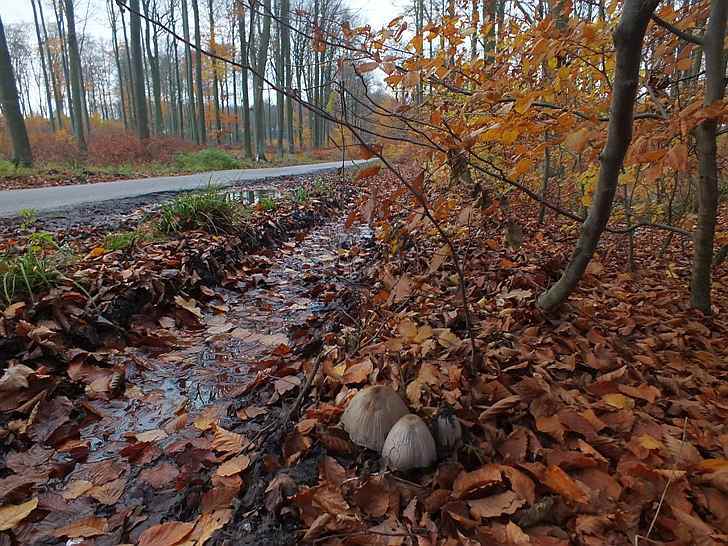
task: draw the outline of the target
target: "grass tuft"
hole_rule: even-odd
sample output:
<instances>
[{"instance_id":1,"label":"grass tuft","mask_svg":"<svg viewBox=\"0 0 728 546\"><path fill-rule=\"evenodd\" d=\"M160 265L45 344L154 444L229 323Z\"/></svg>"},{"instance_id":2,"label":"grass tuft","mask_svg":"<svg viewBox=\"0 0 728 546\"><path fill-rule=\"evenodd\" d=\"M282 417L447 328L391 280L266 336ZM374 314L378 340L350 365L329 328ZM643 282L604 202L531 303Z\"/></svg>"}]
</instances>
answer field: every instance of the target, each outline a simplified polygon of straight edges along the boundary
<instances>
[{"instance_id":1,"label":"grass tuft","mask_svg":"<svg viewBox=\"0 0 728 546\"><path fill-rule=\"evenodd\" d=\"M39 290L52 288L57 285L62 276L60 270L63 259L60 253L47 254L41 251L39 246L31 245L23 254L16 256L0 256L0 289L5 300L9 304L22 295L28 295L32 299Z\"/></svg>"},{"instance_id":2,"label":"grass tuft","mask_svg":"<svg viewBox=\"0 0 728 546\"><path fill-rule=\"evenodd\" d=\"M103 246L106 250L111 252L128 249L133 247L142 239L141 234L137 231L126 231L124 232L110 233L105 236Z\"/></svg>"},{"instance_id":3,"label":"grass tuft","mask_svg":"<svg viewBox=\"0 0 728 546\"><path fill-rule=\"evenodd\" d=\"M239 219L239 203L228 199L225 193L218 188L211 186L204 190L183 194L162 206L158 223L159 230L167 234L191 230L200 229L213 233L233 232Z\"/></svg>"}]
</instances>

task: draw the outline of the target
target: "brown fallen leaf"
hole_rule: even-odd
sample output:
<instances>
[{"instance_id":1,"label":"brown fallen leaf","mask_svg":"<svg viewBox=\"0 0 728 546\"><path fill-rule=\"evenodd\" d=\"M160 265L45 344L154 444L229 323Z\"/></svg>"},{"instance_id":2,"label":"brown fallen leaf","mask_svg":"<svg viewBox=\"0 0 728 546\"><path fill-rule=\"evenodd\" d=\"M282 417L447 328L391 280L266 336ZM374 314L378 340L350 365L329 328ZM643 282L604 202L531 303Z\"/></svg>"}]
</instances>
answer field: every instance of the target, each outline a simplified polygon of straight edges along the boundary
<instances>
[{"instance_id":1,"label":"brown fallen leaf","mask_svg":"<svg viewBox=\"0 0 728 546\"><path fill-rule=\"evenodd\" d=\"M544 476L541 480L543 484L567 499L575 502L584 504L589 501L589 496L567 473L557 466L551 465L545 471Z\"/></svg>"},{"instance_id":2,"label":"brown fallen leaf","mask_svg":"<svg viewBox=\"0 0 728 546\"><path fill-rule=\"evenodd\" d=\"M202 514L197 521L191 534L187 537L186 542L196 541L194 546L202 546L220 529L229 522L232 517L233 513L231 509L224 509Z\"/></svg>"},{"instance_id":3,"label":"brown fallen leaf","mask_svg":"<svg viewBox=\"0 0 728 546\"><path fill-rule=\"evenodd\" d=\"M238 453L251 443L242 435L227 430L217 425L213 425L214 432L214 436L210 447L215 451L230 453Z\"/></svg>"},{"instance_id":4,"label":"brown fallen leaf","mask_svg":"<svg viewBox=\"0 0 728 546\"><path fill-rule=\"evenodd\" d=\"M195 523L188 523L176 521L172 521L161 524L155 525L145 530L140 537L138 542L138 546L174 546L180 543L190 535L195 527Z\"/></svg>"},{"instance_id":5,"label":"brown fallen leaf","mask_svg":"<svg viewBox=\"0 0 728 546\"><path fill-rule=\"evenodd\" d=\"M160 489L172 483L176 479L179 474L178 468L174 465L164 462L166 463L161 463L154 467L145 469L139 474L139 480L146 482L154 489Z\"/></svg>"},{"instance_id":6,"label":"brown fallen leaf","mask_svg":"<svg viewBox=\"0 0 728 546\"><path fill-rule=\"evenodd\" d=\"M453 493L455 497L460 498L477 489L502 482L502 472L499 465L486 465L472 472L461 472L457 477L453 485Z\"/></svg>"},{"instance_id":7,"label":"brown fallen leaf","mask_svg":"<svg viewBox=\"0 0 728 546\"><path fill-rule=\"evenodd\" d=\"M105 534L107 533L109 525L107 519L94 516L89 516L60 528L53 531L53 535L57 537L65 537L70 539L77 538L88 538Z\"/></svg>"},{"instance_id":8,"label":"brown fallen leaf","mask_svg":"<svg viewBox=\"0 0 728 546\"><path fill-rule=\"evenodd\" d=\"M247 455L243 454L229 460L222 464L216 471L215 475L226 477L238 474L248 468L250 463L250 459Z\"/></svg>"},{"instance_id":9,"label":"brown fallen leaf","mask_svg":"<svg viewBox=\"0 0 728 546\"><path fill-rule=\"evenodd\" d=\"M7 505L0 508L0 531L4 531L12 529L30 514L38 505L38 498L34 498L26 502L18 505Z\"/></svg>"},{"instance_id":10,"label":"brown fallen leaf","mask_svg":"<svg viewBox=\"0 0 728 546\"><path fill-rule=\"evenodd\" d=\"M515 513L526 501L513 491L508 491L480 499L476 499L467 501L470 508L470 511L473 517L482 519L499 517L505 514L510 515Z\"/></svg>"}]
</instances>

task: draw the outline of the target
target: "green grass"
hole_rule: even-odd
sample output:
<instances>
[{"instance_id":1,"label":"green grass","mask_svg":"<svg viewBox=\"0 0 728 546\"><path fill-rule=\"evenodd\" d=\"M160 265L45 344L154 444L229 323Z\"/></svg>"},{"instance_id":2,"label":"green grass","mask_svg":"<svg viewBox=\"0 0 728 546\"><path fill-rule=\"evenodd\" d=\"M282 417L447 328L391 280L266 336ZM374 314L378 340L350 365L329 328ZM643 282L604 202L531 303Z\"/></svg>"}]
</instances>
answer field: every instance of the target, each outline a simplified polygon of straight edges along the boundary
<instances>
[{"instance_id":1,"label":"green grass","mask_svg":"<svg viewBox=\"0 0 728 546\"><path fill-rule=\"evenodd\" d=\"M241 165L237 159L222 150L212 148L208 148L197 152L179 154L176 158L176 163L179 168L186 171L204 171L217 170L238 169Z\"/></svg>"},{"instance_id":2,"label":"green grass","mask_svg":"<svg viewBox=\"0 0 728 546\"><path fill-rule=\"evenodd\" d=\"M4 177L25 176L35 173L33 168L23 167L20 166L16 167L14 163L10 161L4 160L0 160L0 177Z\"/></svg>"},{"instance_id":3,"label":"green grass","mask_svg":"<svg viewBox=\"0 0 728 546\"><path fill-rule=\"evenodd\" d=\"M302 204L306 202L310 199L310 195L308 190L304 187L301 186L294 189L292 193L292 198L295 203Z\"/></svg>"},{"instance_id":4,"label":"green grass","mask_svg":"<svg viewBox=\"0 0 728 546\"><path fill-rule=\"evenodd\" d=\"M272 211L276 210L278 206L276 202L273 198L268 196L265 196L260 198L258 202L258 206L265 211Z\"/></svg>"},{"instance_id":5,"label":"green grass","mask_svg":"<svg viewBox=\"0 0 728 546\"><path fill-rule=\"evenodd\" d=\"M47 289L57 285L61 277L60 267L63 260L59 254L46 254L37 250L33 245L26 252L18 256L0 256L0 289L2 296L8 304L23 295L29 295L33 299L35 294L42 289Z\"/></svg>"},{"instance_id":6,"label":"green grass","mask_svg":"<svg viewBox=\"0 0 728 546\"><path fill-rule=\"evenodd\" d=\"M221 233L234 231L240 217L239 203L227 199L226 194L218 188L211 186L204 190L183 194L162 206L157 226L160 231L166 234L175 233L189 230L200 229L213 233Z\"/></svg>"},{"instance_id":7,"label":"green grass","mask_svg":"<svg viewBox=\"0 0 728 546\"><path fill-rule=\"evenodd\" d=\"M125 250L133 247L143 238L141 233L137 231L126 231L124 232L111 233L106 235L102 246L108 251L114 251Z\"/></svg>"},{"instance_id":8,"label":"green grass","mask_svg":"<svg viewBox=\"0 0 728 546\"><path fill-rule=\"evenodd\" d=\"M29 208L24 208L19 211L18 215L22 220L20 226L23 229L28 229L37 221L38 217L38 213L37 209Z\"/></svg>"}]
</instances>

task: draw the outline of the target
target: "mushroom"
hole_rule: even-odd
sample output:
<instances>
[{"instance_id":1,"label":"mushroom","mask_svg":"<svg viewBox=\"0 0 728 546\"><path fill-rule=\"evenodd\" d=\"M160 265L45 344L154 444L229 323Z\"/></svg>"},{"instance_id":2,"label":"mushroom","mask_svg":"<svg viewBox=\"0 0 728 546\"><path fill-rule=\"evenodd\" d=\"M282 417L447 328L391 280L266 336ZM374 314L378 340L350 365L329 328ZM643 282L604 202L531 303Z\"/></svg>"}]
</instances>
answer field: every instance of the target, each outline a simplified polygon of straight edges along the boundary
<instances>
[{"instance_id":1,"label":"mushroom","mask_svg":"<svg viewBox=\"0 0 728 546\"><path fill-rule=\"evenodd\" d=\"M444 454L448 453L461 446L462 438L462 427L454 412L451 408L444 408L439 412L434 421L433 426L433 430L438 449Z\"/></svg>"},{"instance_id":2,"label":"mushroom","mask_svg":"<svg viewBox=\"0 0 728 546\"><path fill-rule=\"evenodd\" d=\"M341 418L341 424L355 444L377 451L381 451L388 433L394 424L404 415L408 413L408 409L398 394L389 387L381 385L364 388L355 395L349 403Z\"/></svg>"},{"instance_id":3,"label":"mushroom","mask_svg":"<svg viewBox=\"0 0 728 546\"><path fill-rule=\"evenodd\" d=\"M407 414L397 421L390 431L385 441L382 451L382 456L386 465L393 470L404 471L416 468L423 468L431 465L437 458L436 448L434 439L428 427L420 417L414 414Z\"/></svg>"}]
</instances>

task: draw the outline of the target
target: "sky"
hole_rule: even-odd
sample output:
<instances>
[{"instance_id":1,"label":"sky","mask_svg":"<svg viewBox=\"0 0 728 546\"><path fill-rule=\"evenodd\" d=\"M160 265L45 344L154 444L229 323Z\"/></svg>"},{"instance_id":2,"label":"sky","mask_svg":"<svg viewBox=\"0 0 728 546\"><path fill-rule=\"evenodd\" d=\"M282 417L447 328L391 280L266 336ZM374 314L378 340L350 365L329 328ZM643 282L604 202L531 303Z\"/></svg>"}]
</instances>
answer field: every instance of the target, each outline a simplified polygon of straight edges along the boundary
<instances>
[{"instance_id":1,"label":"sky","mask_svg":"<svg viewBox=\"0 0 728 546\"><path fill-rule=\"evenodd\" d=\"M347 4L360 15L363 20L375 28L379 28L400 14L404 4L403 0L347 0ZM76 0L77 31L84 31L84 20L86 33L110 39L105 6L105 0ZM33 22L33 14L30 0L0 0L0 16L5 24ZM50 10L44 10L47 18Z\"/></svg>"}]
</instances>

